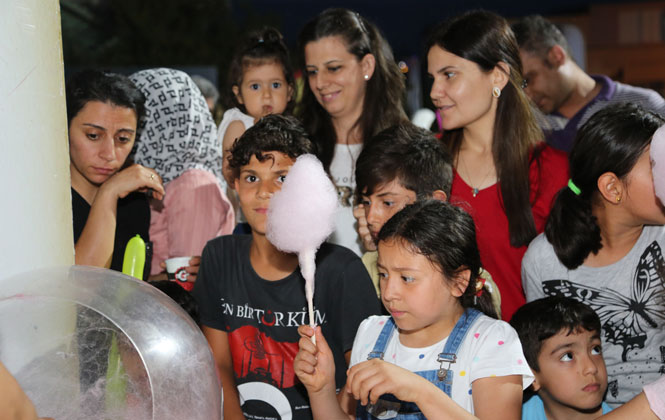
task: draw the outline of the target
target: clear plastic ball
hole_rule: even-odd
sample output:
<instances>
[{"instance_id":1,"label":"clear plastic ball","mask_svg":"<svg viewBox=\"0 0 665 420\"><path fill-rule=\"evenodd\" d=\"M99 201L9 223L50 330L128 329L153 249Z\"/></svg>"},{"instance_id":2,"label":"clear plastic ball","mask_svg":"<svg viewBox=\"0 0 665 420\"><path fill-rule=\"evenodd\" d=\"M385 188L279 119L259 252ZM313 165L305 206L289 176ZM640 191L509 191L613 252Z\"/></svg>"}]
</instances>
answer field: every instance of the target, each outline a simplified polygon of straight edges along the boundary
<instances>
[{"instance_id":1,"label":"clear plastic ball","mask_svg":"<svg viewBox=\"0 0 665 420\"><path fill-rule=\"evenodd\" d=\"M80 419L219 419L221 415L221 392L209 346L197 325L172 299L150 285L114 271L90 267L72 266L37 270L0 280L0 359L14 376L35 405L40 416L71 420Z\"/></svg>"}]
</instances>

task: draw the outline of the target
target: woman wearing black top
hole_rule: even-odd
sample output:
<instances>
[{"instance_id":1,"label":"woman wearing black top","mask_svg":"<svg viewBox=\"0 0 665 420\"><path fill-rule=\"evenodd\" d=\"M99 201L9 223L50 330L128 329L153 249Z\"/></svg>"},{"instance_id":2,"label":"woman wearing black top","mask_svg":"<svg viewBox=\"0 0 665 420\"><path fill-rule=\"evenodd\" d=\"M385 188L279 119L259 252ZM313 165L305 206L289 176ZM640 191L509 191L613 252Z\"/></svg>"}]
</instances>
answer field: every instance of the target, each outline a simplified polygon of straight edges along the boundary
<instances>
[{"instance_id":1,"label":"woman wearing black top","mask_svg":"<svg viewBox=\"0 0 665 420\"><path fill-rule=\"evenodd\" d=\"M138 233L147 242L150 216L147 200L143 192L151 190L153 197L161 199L165 191L159 176L154 170L138 165L125 166L126 160L134 145L138 122L144 111L144 97L128 78L121 75L96 71L85 71L74 76L67 84L67 112L69 131L70 168L74 222L75 264L109 268L120 271L125 247L129 239Z\"/></svg>"}]
</instances>

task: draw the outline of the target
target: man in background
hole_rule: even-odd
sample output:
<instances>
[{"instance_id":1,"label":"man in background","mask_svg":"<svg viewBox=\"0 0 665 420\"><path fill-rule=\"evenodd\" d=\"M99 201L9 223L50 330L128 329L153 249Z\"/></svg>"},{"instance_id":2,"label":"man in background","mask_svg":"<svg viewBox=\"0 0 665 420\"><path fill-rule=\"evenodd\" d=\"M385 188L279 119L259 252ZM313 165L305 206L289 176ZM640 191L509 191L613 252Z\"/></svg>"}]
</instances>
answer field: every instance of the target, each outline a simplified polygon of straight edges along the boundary
<instances>
[{"instance_id":1,"label":"man in background","mask_svg":"<svg viewBox=\"0 0 665 420\"><path fill-rule=\"evenodd\" d=\"M538 15L533 15L525 18L512 25L519 46L526 86L525 91L544 114L544 118L540 119L541 126L545 132L547 142L554 147L567 152L571 150L578 128L583 124L597 111L610 104L617 102L631 102L642 106L661 115L665 115L665 101L656 91L632 86L614 81L603 75L589 75L572 59L566 39L558 28L551 22Z\"/></svg>"}]
</instances>

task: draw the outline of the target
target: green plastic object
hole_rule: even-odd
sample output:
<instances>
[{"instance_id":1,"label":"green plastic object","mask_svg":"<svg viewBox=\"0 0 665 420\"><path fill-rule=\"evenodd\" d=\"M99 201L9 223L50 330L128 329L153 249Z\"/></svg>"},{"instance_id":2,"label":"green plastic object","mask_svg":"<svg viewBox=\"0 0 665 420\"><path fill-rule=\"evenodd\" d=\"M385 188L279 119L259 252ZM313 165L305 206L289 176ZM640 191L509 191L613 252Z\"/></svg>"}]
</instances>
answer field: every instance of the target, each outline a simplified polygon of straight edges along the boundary
<instances>
[{"instance_id":1,"label":"green plastic object","mask_svg":"<svg viewBox=\"0 0 665 420\"><path fill-rule=\"evenodd\" d=\"M127 379L117 341L117 337L114 333L112 340L108 358L107 379L106 387L107 391L106 398L106 408L112 412L124 406L126 402L127 384ZM144 270L146 249L145 243L139 234L128 241L125 251L123 262L123 274L142 280Z\"/></svg>"},{"instance_id":2,"label":"green plastic object","mask_svg":"<svg viewBox=\"0 0 665 420\"><path fill-rule=\"evenodd\" d=\"M146 254L146 248L144 240L138 235L137 235L128 241L125 251L123 262L122 272L127 275L132 276L140 280L142 279L144 270Z\"/></svg>"},{"instance_id":3,"label":"green plastic object","mask_svg":"<svg viewBox=\"0 0 665 420\"><path fill-rule=\"evenodd\" d=\"M113 412L120 412L121 408L125 406L126 402L127 388L127 379L126 372L122 363L122 360L117 341L117 336L113 333L108 359L108 365L106 377L106 395L105 404L108 411Z\"/></svg>"}]
</instances>

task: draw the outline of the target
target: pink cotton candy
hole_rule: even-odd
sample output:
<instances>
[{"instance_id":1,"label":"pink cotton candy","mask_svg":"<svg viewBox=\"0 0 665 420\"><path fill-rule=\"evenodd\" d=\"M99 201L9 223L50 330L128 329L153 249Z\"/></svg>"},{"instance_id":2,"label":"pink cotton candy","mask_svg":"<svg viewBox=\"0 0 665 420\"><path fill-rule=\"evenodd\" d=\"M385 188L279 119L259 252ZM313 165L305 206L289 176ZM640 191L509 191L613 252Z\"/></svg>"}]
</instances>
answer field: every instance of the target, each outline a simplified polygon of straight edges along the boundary
<instances>
[{"instance_id":1,"label":"pink cotton candy","mask_svg":"<svg viewBox=\"0 0 665 420\"><path fill-rule=\"evenodd\" d=\"M665 126L661 126L654 134L651 144L650 152L650 156L652 163L652 171L656 196L660 199L661 203L665 204Z\"/></svg>"},{"instance_id":2,"label":"pink cotton candy","mask_svg":"<svg viewBox=\"0 0 665 420\"><path fill-rule=\"evenodd\" d=\"M335 215L338 209L338 198L334 185L325 172L321 163L313 154L299 156L289 171L281 190L272 197L267 215L266 236L271 243L284 252L297 253L302 274L306 282L306 295L309 307L310 325L314 326L313 307L315 260L316 251L334 229Z\"/></svg>"}]
</instances>

